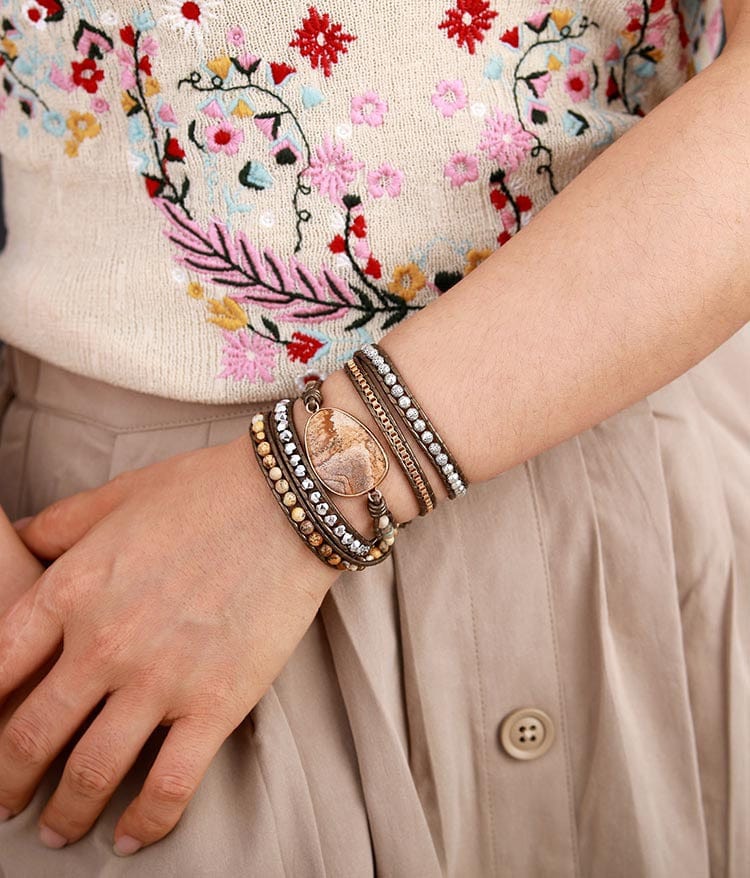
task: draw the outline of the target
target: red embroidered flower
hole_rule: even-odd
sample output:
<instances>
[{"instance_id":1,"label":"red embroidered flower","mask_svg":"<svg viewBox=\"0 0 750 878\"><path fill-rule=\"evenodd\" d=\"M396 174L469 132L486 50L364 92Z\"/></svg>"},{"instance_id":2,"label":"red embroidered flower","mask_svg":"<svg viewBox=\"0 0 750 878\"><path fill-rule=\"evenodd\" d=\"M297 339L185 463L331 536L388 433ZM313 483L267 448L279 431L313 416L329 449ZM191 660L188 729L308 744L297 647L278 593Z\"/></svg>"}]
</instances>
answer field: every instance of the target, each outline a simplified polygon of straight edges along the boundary
<instances>
[{"instance_id":1,"label":"red embroidered flower","mask_svg":"<svg viewBox=\"0 0 750 878\"><path fill-rule=\"evenodd\" d=\"M343 32L341 24L332 24L328 13L321 15L314 6L310 6L308 10L308 17L303 19L301 28L294 29L298 36L288 45L299 48L302 57L310 57L312 69L322 68L325 76L330 76L333 64L337 63L339 59L339 54L345 54L348 50L346 44L355 40L356 36Z\"/></svg>"},{"instance_id":2,"label":"red embroidered flower","mask_svg":"<svg viewBox=\"0 0 750 878\"><path fill-rule=\"evenodd\" d=\"M499 14L490 8L489 2L485 0L457 0L455 7L448 9L442 22L437 26L441 29L445 29L449 38L455 38L459 47L466 47L471 55L475 53L476 43L484 41L484 32L491 28L491 21Z\"/></svg>"},{"instance_id":3,"label":"red embroidered flower","mask_svg":"<svg viewBox=\"0 0 750 878\"><path fill-rule=\"evenodd\" d=\"M72 80L78 86L83 88L87 93L92 94L96 93L98 89L98 84L104 77L104 71L97 67L95 60L87 58L80 62L73 61L71 65L72 69Z\"/></svg>"},{"instance_id":4,"label":"red embroidered flower","mask_svg":"<svg viewBox=\"0 0 750 878\"><path fill-rule=\"evenodd\" d=\"M169 136L165 148L165 157L170 161L183 161L185 157L185 153L178 140L171 136Z\"/></svg>"},{"instance_id":5,"label":"red embroidered flower","mask_svg":"<svg viewBox=\"0 0 750 878\"><path fill-rule=\"evenodd\" d=\"M292 333L292 340L287 343L287 353L290 360L307 363L323 345L321 341L311 336L298 332Z\"/></svg>"}]
</instances>

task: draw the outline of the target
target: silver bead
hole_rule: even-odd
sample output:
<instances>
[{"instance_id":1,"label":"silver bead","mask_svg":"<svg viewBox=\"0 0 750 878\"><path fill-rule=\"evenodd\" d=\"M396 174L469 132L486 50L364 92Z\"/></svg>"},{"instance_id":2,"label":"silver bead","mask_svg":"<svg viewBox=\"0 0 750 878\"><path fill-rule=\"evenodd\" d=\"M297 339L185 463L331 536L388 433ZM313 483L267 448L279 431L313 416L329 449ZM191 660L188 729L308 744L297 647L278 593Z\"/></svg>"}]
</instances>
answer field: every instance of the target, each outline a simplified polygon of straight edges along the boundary
<instances>
[{"instance_id":1,"label":"silver bead","mask_svg":"<svg viewBox=\"0 0 750 878\"><path fill-rule=\"evenodd\" d=\"M284 450L287 455L291 455L295 450L296 452L296 446L294 443L290 442L284 446Z\"/></svg>"},{"instance_id":2,"label":"silver bead","mask_svg":"<svg viewBox=\"0 0 750 878\"><path fill-rule=\"evenodd\" d=\"M310 494L310 498L311 502L316 503L320 502L321 500L321 495L319 491L315 491Z\"/></svg>"},{"instance_id":3,"label":"silver bead","mask_svg":"<svg viewBox=\"0 0 750 878\"><path fill-rule=\"evenodd\" d=\"M328 512L329 508L328 504L324 502L318 504L315 508L319 515L324 516Z\"/></svg>"},{"instance_id":4,"label":"silver bead","mask_svg":"<svg viewBox=\"0 0 750 878\"><path fill-rule=\"evenodd\" d=\"M432 431L426 430L422 432L421 437L422 441L426 444L432 443L433 437Z\"/></svg>"},{"instance_id":5,"label":"silver bead","mask_svg":"<svg viewBox=\"0 0 750 878\"><path fill-rule=\"evenodd\" d=\"M345 526L340 524L334 528L334 533L339 537L343 536L346 531L346 530Z\"/></svg>"},{"instance_id":6,"label":"silver bead","mask_svg":"<svg viewBox=\"0 0 750 878\"><path fill-rule=\"evenodd\" d=\"M414 421L413 427L418 433L422 433L425 429L426 425L425 421L421 419L418 419Z\"/></svg>"},{"instance_id":7,"label":"silver bead","mask_svg":"<svg viewBox=\"0 0 750 878\"><path fill-rule=\"evenodd\" d=\"M277 426L278 431L282 431L287 429L288 427L288 422L284 419L278 421Z\"/></svg>"},{"instance_id":8,"label":"silver bead","mask_svg":"<svg viewBox=\"0 0 750 878\"><path fill-rule=\"evenodd\" d=\"M285 442L289 442L292 438L292 433L288 430L284 430L279 433L281 441Z\"/></svg>"},{"instance_id":9,"label":"silver bead","mask_svg":"<svg viewBox=\"0 0 750 878\"><path fill-rule=\"evenodd\" d=\"M377 352L375 348L371 345L367 343L362 349L365 354L368 358L372 359L377 356Z\"/></svg>"},{"instance_id":10,"label":"silver bead","mask_svg":"<svg viewBox=\"0 0 750 878\"><path fill-rule=\"evenodd\" d=\"M351 544L351 547L350 547L353 552L358 553L362 546L361 541L356 539L354 539Z\"/></svg>"},{"instance_id":11,"label":"silver bead","mask_svg":"<svg viewBox=\"0 0 750 878\"><path fill-rule=\"evenodd\" d=\"M306 477L301 483L303 490L310 491L315 486L312 480Z\"/></svg>"},{"instance_id":12,"label":"silver bead","mask_svg":"<svg viewBox=\"0 0 750 878\"><path fill-rule=\"evenodd\" d=\"M436 455L435 461L438 466L443 466L448 463L448 459L447 454L441 453Z\"/></svg>"},{"instance_id":13,"label":"silver bead","mask_svg":"<svg viewBox=\"0 0 750 878\"><path fill-rule=\"evenodd\" d=\"M435 442L431 442L428 448L429 452L434 456L440 453L441 449L440 443Z\"/></svg>"},{"instance_id":14,"label":"silver bead","mask_svg":"<svg viewBox=\"0 0 750 878\"><path fill-rule=\"evenodd\" d=\"M391 387L396 383L397 379L395 373L390 372L384 376L384 382L387 386Z\"/></svg>"},{"instance_id":15,"label":"silver bead","mask_svg":"<svg viewBox=\"0 0 750 878\"><path fill-rule=\"evenodd\" d=\"M411 401L410 397L406 396L402 396L399 398L398 405L403 409L408 409L411 405Z\"/></svg>"},{"instance_id":16,"label":"silver bead","mask_svg":"<svg viewBox=\"0 0 750 878\"><path fill-rule=\"evenodd\" d=\"M390 372L390 368L388 364L383 361L383 362L378 365L377 370L380 375L384 375Z\"/></svg>"},{"instance_id":17,"label":"silver bead","mask_svg":"<svg viewBox=\"0 0 750 878\"><path fill-rule=\"evenodd\" d=\"M447 475L449 475L454 472L454 467L451 463L446 463L442 468L442 472Z\"/></svg>"},{"instance_id":18,"label":"silver bead","mask_svg":"<svg viewBox=\"0 0 750 878\"><path fill-rule=\"evenodd\" d=\"M305 476L306 472L306 470L304 466L300 464L294 470L295 475L299 477L301 477Z\"/></svg>"},{"instance_id":19,"label":"silver bead","mask_svg":"<svg viewBox=\"0 0 750 878\"><path fill-rule=\"evenodd\" d=\"M337 516L334 514L330 514L325 516L325 522L330 526L336 525L335 524L337 520Z\"/></svg>"},{"instance_id":20,"label":"silver bead","mask_svg":"<svg viewBox=\"0 0 750 878\"><path fill-rule=\"evenodd\" d=\"M290 457L289 461L291 466L296 466L301 463L301 458L299 454L295 454Z\"/></svg>"},{"instance_id":21,"label":"silver bead","mask_svg":"<svg viewBox=\"0 0 750 878\"><path fill-rule=\"evenodd\" d=\"M341 541L343 545L349 545L353 540L352 534L345 532L342 537Z\"/></svg>"},{"instance_id":22,"label":"silver bead","mask_svg":"<svg viewBox=\"0 0 750 878\"><path fill-rule=\"evenodd\" d=\"M411 421L415 421L419 414L417 408L412 407L407 410L406 415L407 419Z\"/></svg>"},{"instance_id":23,"label":"silver bead","mask_svg":"<svg viewBox=\"0 0 750 878\"><path fill-rule=\"evenodd\" d=\"M398 384L394 384L391 388L390 393L394 398L398 398L402 396L404 392L403 387Z\"/></svg>"},{"instance_id":24,"label":"silver bead","mask_svg":"<svg viewBox=\"0 0 750 878\"><path fill-rule=\"evenodd\" d=\"M372 361L377 370L380 366L384 364L384 360L383 359L380 355L377 355L372 358Z\"/></svg>"}]
</instances>

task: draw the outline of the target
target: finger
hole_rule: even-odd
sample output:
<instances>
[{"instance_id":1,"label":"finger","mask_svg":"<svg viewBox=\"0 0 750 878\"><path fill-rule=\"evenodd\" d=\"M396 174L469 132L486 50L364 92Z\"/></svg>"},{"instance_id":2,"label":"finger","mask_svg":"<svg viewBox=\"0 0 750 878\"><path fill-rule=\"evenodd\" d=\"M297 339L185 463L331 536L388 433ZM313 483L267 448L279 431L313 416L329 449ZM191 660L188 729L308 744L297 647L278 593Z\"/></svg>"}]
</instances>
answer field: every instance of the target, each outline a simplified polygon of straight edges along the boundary
<instances>
[{"instance_id":1,"label":"finger","mask_svg":"<svg viewBox=\"0 0 750 878\"><path fill-rule=\"evenodd\" d=\"M86 679L77 678L73 662L66 659L64 652L61 659L15 711L0 734L0 806L12 815L23 810L50 764L74 735L106 692L105 684L97 682L93 676Z\"/></svg>"},{"instance_id":2,"label":"finger","mask_svg":"<svg viewBox=\"0 0 750 878\"><path fill-rule=\"evenodd\" d=\"M54 654L63 636L62 620L53 611L48 600L44 575L0 617L0 703L30 675Z\"/></svg>"},{"instance_id":3,"label":"finger","mask_svg":"<svg viewBox=\"0 0 750 878\"><path fill-rule=\"evenodd\" d=\"M20 522L16 523L16 532L31 552L38 557L51 560L57 558L83 537L94 525L111 511L122 500L124 477L114 479L99 487L77 493L47 506L24 523Z\"/></svg>"},{"instance_id":4,"label":"finger","mask_svg":"<svg viewBox=\"0 0 750 878\"><path fill-rule=\"evenodd\" d=\"M143 703L143 695L121 689L111 695L100 713L74 748L66 764L59 784L40 817L40 838L47 847L59 848L82 837L91 827L135 761L149 737L160 723L164 711Z\"/></svg>"},{"instance_id":5,"label":"finger","mask_svg":"<svg viewBox=\"0 0 750 878\"><path fill-rule=\"evenodd\" d=\"M114 852L121 856L129 855L167 835L176 825L194 794L210 763L229 733L216 723L189 717L175 720L147 777L141 792L126 810L116 826Z\"/></svg>"}]
</instances>

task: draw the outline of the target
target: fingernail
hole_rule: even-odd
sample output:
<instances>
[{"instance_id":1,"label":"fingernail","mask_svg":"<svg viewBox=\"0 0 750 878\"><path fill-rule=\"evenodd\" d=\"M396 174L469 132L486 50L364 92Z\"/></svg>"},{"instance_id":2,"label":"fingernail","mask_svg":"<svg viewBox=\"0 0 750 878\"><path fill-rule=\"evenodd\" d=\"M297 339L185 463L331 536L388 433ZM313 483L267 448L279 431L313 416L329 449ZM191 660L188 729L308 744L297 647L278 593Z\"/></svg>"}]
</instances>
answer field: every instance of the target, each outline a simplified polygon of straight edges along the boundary
<instances>
[{"instance_id":1,"label":"fingernail","mask_svg":"<svg viewBox=\"0 0 750 878\"><path fill-rule=\"evenodd\" d=\"M14 528L18 530L26 526L31 520L33 516L27 516L12 522Z\"/></svg>"},{"instance_id":2,"label":"fingernail","mask_svg":"<svg viewBox=\"0 0 750 878\"><path fill-rule=\"evenodd\" d=\"M39 837L43 845L49 848L55 849L59 849L63 847L67 844L67 840L61 835L45 825L41 825L39 829Z\"/></svg>"},{"instance_id":3,"label":"fingernail","mask_svg":"<svg viewBox=\"0 0 750 878\"><path fill-rule=\"evenodd\" d=\"M132 837L125 835L116 840L113 848L114 852L117 856L129 856L137 852L142 846L141 842Z\"/></svg>"},{"instance_id":4,"label":"fingernail","mask_svg":"<svg viewBox=\"0 0 750 878\"><path fill-rule=\"evenodd\" d=\"M4 806L0 806L0 822L3 822L7 820L11 817L11 811Z\"/></svg>"}]
</instances>

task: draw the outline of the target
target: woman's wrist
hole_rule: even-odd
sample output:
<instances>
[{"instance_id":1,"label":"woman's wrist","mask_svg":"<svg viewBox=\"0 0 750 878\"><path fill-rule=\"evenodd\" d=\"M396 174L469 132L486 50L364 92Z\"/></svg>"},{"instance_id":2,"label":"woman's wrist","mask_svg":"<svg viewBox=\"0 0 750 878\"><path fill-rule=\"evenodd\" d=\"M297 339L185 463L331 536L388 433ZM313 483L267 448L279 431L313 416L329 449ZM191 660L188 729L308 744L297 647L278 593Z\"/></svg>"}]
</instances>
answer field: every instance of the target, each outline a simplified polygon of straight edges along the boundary
<instances>
[{"instance_id":1,"label":"woman's wrist","mask_svg":"<svg viewBox=\"0 0 750 878\"><path fill-rule=\"evenodd\" d=\"M350 381L343 369L339 369L329 375L322 383L323 405L343 409L351 414L368 427L377 438L381 440L380 427ZM381 442L389 460L388 472L379 487L396 521L404 524L419 515L419 506L408 480L398 464L394 454L385 442ZM337 504L343 513L355 526L367 533L373 527L362 497L338 497ZM438 502L446 498L448 494L439 479L430 472L432 466L426 454L413 443L414 456L418 458L423 468L430 478ZM307 416L301 400L296 400L294 407L295 424L302 433Z\"/></svg>"}]
</instances>

